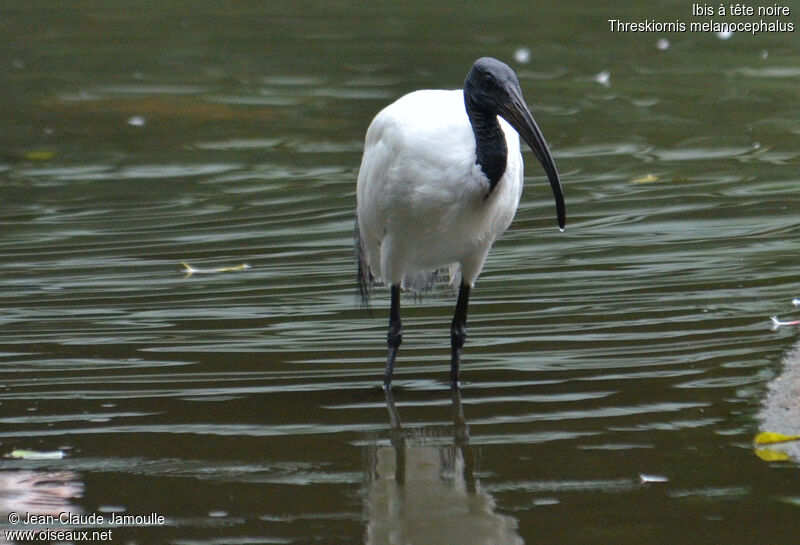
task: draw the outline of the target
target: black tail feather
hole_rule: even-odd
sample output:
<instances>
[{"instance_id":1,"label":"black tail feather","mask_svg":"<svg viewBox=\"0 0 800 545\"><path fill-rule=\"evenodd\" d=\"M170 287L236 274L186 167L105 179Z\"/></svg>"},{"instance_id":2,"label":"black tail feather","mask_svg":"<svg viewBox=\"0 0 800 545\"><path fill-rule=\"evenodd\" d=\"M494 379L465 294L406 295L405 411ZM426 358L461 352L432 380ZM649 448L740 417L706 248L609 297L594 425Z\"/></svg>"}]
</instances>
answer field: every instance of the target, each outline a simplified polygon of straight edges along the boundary
<instances>
[{"instance_id":1,"label":"black tail feather","mask_svg":"<svg viewBox=\"0 0 800 545\"><path fill-rule=\"evenodd\" d=\"M359 228L358 217L356 216L354 232L354 239L355 253L357 264L357 291L361 306L368 309L370 308L370 304L371 286L374 280L366 260L363 241L361 237Z\"/></svg>"}]
</instances>

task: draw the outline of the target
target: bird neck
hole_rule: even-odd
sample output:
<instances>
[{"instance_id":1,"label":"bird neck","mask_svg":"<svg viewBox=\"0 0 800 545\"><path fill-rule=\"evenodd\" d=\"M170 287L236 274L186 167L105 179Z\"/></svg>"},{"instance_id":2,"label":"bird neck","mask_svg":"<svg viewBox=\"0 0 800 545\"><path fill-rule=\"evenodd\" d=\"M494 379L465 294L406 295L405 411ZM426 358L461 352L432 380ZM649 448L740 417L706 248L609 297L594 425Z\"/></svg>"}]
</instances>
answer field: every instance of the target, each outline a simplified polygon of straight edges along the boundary
<instances>
[{"instance_id":1,"label":"bird neck","mask_svg":"<svg viewBox=\"0 0 800 545\"><path fill-rule=\"evenodd\" d=\"M467 111L472 127L476 144L476 162L488 179L491 193L506 171L508 151L505 135L500 125L497 115L483 109L472 107L467 101Z\"/></svg>"}]
</instances>

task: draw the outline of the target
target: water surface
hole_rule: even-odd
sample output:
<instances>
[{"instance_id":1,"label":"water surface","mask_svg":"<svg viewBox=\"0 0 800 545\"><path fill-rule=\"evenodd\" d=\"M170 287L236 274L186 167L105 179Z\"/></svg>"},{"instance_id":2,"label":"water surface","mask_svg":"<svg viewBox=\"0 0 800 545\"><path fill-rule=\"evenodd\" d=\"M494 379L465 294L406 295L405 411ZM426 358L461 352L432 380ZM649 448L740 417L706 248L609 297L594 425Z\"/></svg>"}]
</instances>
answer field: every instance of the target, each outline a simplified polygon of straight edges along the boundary
<instances>
[{"instance_id":1,"label":"water surface","mask_svg":"<svg viewBox=\"0 0 800 545\"><path fill-rule=\"evenodd\" d=\"M799 137L797 48L791 35L610 35L605 22L611 9L633 18L689 16L669 2L645 2L633 7L582 2L492 6L470 2L457 9L430 2L362 4L98 2L75 3L7 4L0 8L1 96L7 112L0 139L0 451L64 452L61 459L3 459L0 490L3 524L10 510L165 515L165 525L115 528L115 540L185 544L258 543L385 543L390 531L438 544L451 526L480 525L471 535L498 543L795 543L800 496L797 461L765 462L753 452L761 402L796 336L795 328L770 329L769 315L792 317L797 294ZM563 175L569 226L559 234L546 179L529 152L524 201L511 228L495 247L474 291L458 401L448 390L449 328L455 295L444 286L421 299L404 298L404 334L391 401L381 390L388 294L377 291L372 315L356 305L351 244L357 170L366 126L379 109L410 89L459 87L473 59L489 54L511 62ZM185 276L181 262L207 269L249 264L250 269ZM531 51L528 63L513 61L520 47Z\"/></svg>"}]
</instances>

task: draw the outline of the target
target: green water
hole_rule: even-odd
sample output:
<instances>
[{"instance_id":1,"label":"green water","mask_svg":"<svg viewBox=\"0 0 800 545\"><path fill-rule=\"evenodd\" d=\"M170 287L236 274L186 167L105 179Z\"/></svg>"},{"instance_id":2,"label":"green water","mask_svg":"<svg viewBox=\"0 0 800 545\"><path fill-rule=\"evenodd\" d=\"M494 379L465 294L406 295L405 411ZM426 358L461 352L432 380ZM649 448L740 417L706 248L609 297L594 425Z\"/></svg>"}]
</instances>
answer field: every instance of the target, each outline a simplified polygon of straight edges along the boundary
<instances>
[{"instance_id":1,"label":"green water","mask_svg":"<svg viewBox=\"0 0 800 545\"><path fill-rule=\"evenodd\" d=\"M750 35L610 33L606 19L692 21L689 2L462 3L416 2L7 2L0 5L0 352L0 455L21 449L64 454L63 459L0 459L0 526L11 512L164 515L164 524L109 525L116 543L448 543L460 528L459 543L796 543L800 495L797 460L763 461L752 446L763 398L797 336L794 327L771 330L769 316L796 317L800 147L798 42L795 34ZM529 152L524 196L515 221L494 248L473 293L459 400L448 390L449 328L455 296L445 286L419 300L404 298L404 341L397 363L393 400L381 393L389 294L378 289L372 315L356 305L352 237L356 178L365 130L376 112L400 95L418 88L458 88L475 57L495 56L512 64L563 176L568 226L559 234L547 180ZM185 276L181 262L206 270L248 264L250 269Z\"/></svg>"}]
</instances>

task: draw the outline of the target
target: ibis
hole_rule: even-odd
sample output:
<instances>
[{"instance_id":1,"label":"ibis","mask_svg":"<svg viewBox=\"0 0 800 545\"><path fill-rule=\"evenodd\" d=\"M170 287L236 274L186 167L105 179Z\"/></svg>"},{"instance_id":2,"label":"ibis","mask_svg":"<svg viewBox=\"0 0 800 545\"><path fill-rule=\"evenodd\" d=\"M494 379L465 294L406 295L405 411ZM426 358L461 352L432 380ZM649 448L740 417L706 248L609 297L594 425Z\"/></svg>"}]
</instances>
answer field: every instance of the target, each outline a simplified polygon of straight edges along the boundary
<instances>
[{"instance_id":1,"label":"ibis","mask_svg":"<svg viewBox=\"0 0 800 545\"><path fill-rule=\"evenodd\" d=\"M559 229L565 228L565 205L559 175L545 139L526 104L515 72L502 61L486 57L474 61L461 90L422 90L406 94L379 112L368 127L357 183L357 208L355 232L358 288L363 301L368 304L372 284L379 281L390 287L390 308L384 388L389 389L403 330L400 314L400 290L418 290L427 286L445 269L459 288L451 329L450 387L458 388L461 357L466 338L466 325L470 293L494 242L509 226L520 203L524 173L519 137L525 141L543 167L554 194Z\"/></svg>"}]
</instances>

